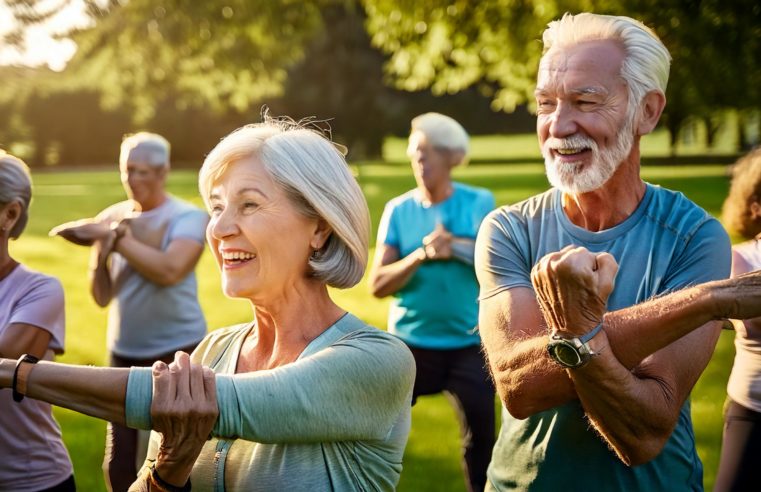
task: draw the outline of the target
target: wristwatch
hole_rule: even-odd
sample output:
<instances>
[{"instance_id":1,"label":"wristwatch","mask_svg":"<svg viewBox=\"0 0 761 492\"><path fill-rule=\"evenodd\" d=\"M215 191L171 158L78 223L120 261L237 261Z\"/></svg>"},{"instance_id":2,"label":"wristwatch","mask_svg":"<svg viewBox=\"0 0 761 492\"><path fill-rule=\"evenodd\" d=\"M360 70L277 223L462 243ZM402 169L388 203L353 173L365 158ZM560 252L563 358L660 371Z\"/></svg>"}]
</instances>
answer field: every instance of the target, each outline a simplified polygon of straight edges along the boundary
<instances>
[{"instance_id":1,"label":"wristwatch","mask_svg":"<svg viewBox=\"0 0 761 492\"><path fill-rule=\"evenodd\" d=\"M37 357L29 354L23 354L17 361L14 372L12 382L12 397L15 402L21 402L26 394L27 390L27 382L29 374L34 366L39 360Z\"/></svg>"},{"instance_id":2,"label":"wristwatch","mask_svg":"<svg viewBox=\"0 0 761 492\"><path fill-rule=\"evenodd\" d=\"M551 336L547 348L550 357L556 362L563 367L572 369L581 367L588 363L591 357L597 354L592 351L588 343L602 328L603 323L601 322L591 331L580 337L568 338L564 338L556 334Z\"/></svg>"}]
</instances>

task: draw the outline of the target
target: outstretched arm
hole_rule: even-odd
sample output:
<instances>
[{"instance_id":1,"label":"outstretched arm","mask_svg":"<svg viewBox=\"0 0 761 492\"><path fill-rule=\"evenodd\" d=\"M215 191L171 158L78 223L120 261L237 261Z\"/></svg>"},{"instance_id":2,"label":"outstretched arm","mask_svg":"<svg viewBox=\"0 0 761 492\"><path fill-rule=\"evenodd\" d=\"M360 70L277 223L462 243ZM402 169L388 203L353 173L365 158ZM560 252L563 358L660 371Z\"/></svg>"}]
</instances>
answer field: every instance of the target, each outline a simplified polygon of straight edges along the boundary
<instances>
[{"instance_id":1,"label":"outstretched arm","mask_svg":"<svg viewBox=\"0 0 761 492\"><path fill-rule=\"evenodd\" d=\"M71 365L41 361L31 370L28 378L26 396L95 417L114 422L124 424L125 418L124 405L129 369ZM0 388L11 388L16 361L11 359L0 359Z\"/></svg>"}]
</instances>

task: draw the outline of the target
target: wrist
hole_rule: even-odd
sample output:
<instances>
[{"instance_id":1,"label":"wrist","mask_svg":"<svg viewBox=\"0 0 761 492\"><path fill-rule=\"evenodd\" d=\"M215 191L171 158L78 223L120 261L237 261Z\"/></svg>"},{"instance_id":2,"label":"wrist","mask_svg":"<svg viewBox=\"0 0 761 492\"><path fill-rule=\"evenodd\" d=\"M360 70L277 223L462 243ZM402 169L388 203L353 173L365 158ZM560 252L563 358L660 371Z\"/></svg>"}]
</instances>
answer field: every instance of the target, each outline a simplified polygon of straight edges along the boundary
<instances>
[{"instance_id":1,"label":"wrist","mask_svg":"<svg viewBox=\"0 0 761 492\"><path fill-rule=\"evenodd\" d=\"M152 485L162 492L185 492L191 490L190 473L189 469L186 473L178 474L165 466L162 466L161 462L157 460L152 465L150 469L150 478Z\"/></svg>"},{"instance_id":2,"label":"wrist","mask_svg":"<svg viewBox=\"0 0 761 492\"><path fill-rule=\"evenodd\" d=\"M427 253L425 246L420 246L416 251L416 259L421 263L426 261L430 259L430 258Z\"/></svg>"}]
</instances>

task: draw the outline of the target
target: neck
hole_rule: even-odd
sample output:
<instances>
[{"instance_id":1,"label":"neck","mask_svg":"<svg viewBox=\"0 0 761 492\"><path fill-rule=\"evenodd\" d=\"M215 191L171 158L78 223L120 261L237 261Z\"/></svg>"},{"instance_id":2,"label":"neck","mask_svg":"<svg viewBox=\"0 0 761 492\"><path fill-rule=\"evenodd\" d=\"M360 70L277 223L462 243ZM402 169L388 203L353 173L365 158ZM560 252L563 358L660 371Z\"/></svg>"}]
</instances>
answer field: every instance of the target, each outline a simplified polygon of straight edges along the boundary
<instances>
[{"instance_id":1,"label":"neck","mask_svg":"<svg viewBox=\"0 0 761 492\"><path fill-rule=\"evenodd\" d=\"M296 288L285 297L266 304L260 303L254 305L255 325L255 337L249 337L250 343L246 343L240 357L242 362L251 370L272 368L295 361L307 345L338 320L345 312L330 299L325 284L314 281L307 281L308 286Z\"/></svg>"},{"instance_id":2,"label":"neck","mask_svg":"<svg viewBox=\"0 0 761 492\"><path fill-rule=\"evenodd\" d=\"M635 147L626 162L622 163L611 178L600 188L591 192L575 194L569 193L563 193L563 209L571 222L578 226L594 232L600 231L611 228L627 219L636 209L645 194L646 186L640 177L639 152Z\"/></svg>"},{"instance_id":3,"label":"neck","mask_svg":"<svg viewBox=\"0 0 761 492\"><path fill-rule=\"evenodd\" d=\"M5 279L15 268L19 263L11 257L8 252L8 243L7 238L4 238L3 246L0 252L0 280Z\"/></svg>"},{"instance_id":4,"label":"neck","mask_svg":"<svg viewBox=\"0 0 761 492\"><path fill-rule=\"evenodd\" d=\"M160 206L167 200L167 196L165 192L161 192L159 195L144 202L139 202L133 199L134 210L144 212L152 210Z\"/></svg>"},{"instance_id":5,"label":"neck","mask_svg":"<svg viewBox=\"0 0 761 492\"><path fill-rule=\"evenodd\" d=\"M449 181L432 189L422 186L419 188L423 198L423 201L429 204L434 204L442 202L449 198L453 192L453 186L451 181Z\"/></svg>"}]
</instances>

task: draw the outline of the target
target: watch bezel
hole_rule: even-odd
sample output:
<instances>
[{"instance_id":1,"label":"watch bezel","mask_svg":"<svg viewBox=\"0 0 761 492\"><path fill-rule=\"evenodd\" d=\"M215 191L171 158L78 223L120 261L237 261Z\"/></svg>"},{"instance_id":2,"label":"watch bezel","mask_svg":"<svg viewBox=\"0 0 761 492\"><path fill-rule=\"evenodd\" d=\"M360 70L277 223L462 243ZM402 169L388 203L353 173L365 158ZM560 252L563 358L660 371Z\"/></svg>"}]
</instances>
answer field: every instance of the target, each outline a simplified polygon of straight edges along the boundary
<instances>
[{"instance_id":1,"label":"watch bezel","mask_svg":"<svg viewBox=\"0 0 761 492\"><path fill-rule=\"evenodd\" d=\"M588 347L577 338L566 339L558 336L552 336L547 346L548 352L551 358L557 363L563 367L573 369L584 366L591 359L591 353ZM572 362L562 357L558 356L558 349L569 349L572 353L576 355L576 362Z\"/></svg>"}]
</instances>

